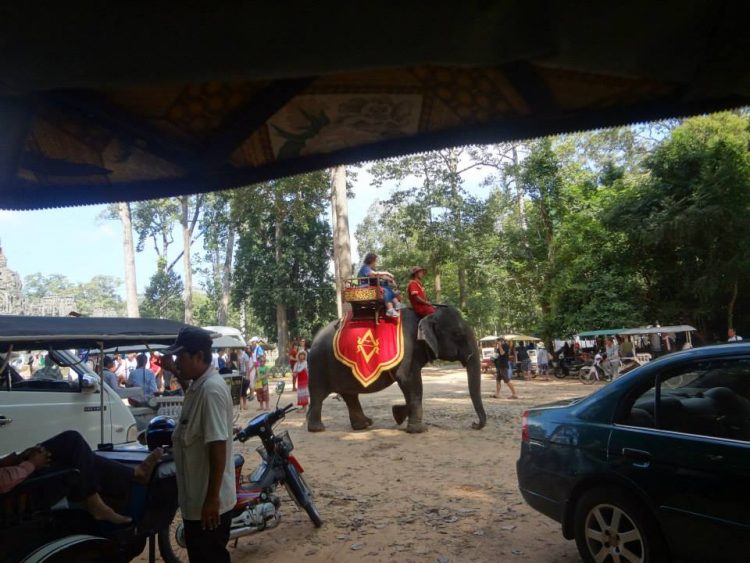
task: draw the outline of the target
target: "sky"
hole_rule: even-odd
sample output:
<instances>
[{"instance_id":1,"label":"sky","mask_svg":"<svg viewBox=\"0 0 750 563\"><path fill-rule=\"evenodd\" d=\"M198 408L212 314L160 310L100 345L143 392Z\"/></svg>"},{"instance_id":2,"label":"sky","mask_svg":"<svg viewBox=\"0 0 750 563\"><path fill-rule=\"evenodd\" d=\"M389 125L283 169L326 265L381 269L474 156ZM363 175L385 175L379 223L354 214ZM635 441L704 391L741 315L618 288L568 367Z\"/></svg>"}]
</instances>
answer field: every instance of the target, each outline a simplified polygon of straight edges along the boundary
<instances>
[{"instance_id":1,"label":"sky","mask_svg":"<svg viewBox=\"0 0 750 563\"><path fill-rule=\"evenodd\" d=\"M17 272L23 281L25 276L39 272L45 275L62 274L75 283L88 281L96 275L109 275L124 280L124 258L122 248L122 228L119 220L105 220L100 218L104 205L33 211L0 211L0 244L7 259L9 268ZM354 187L354 198L348 201L353 260L358 260L359 256L354 235L356 228L364 219L368 211L378 199L386 199L396 185L392 183L377 189L371 186L371 176L363 169L359 169ZM156 270L156 254L148 244L143 252L136 252L136 272L138 292L142 293ZM487 171L479 171L467 177L466 188L477 195L486 195L487 190L478 186ZM181 249L181 232L175 231L174 243L170 248L170 258L175 258ZM199 240L194 247L202 255L202 244ZM125 295L124 282L120 287L120 294ZM199 280L194 276L195 287L199 288Z\"/></svg>"}]
</instances>

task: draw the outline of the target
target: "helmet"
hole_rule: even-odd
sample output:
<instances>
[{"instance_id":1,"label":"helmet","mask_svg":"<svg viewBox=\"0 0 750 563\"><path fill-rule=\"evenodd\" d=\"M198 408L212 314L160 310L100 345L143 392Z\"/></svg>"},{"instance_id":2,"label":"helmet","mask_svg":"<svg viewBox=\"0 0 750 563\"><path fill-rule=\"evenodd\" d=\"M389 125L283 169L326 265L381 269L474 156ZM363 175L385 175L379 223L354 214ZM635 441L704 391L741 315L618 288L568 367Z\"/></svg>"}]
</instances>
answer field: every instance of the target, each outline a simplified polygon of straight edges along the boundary
<instances>
[{"instance_id":1,"label":"helmet","mask_svg":"<svg viewBox=\"0 0 750 563\"><path fill-rule=\"evenodd\" d=\"M146 430L146 442L149 450L153 450L158 447L172 447L172 434L176 427L176 423L174 419L166 416L156 416L150 421Z\"/></svg>"}]
</instances>

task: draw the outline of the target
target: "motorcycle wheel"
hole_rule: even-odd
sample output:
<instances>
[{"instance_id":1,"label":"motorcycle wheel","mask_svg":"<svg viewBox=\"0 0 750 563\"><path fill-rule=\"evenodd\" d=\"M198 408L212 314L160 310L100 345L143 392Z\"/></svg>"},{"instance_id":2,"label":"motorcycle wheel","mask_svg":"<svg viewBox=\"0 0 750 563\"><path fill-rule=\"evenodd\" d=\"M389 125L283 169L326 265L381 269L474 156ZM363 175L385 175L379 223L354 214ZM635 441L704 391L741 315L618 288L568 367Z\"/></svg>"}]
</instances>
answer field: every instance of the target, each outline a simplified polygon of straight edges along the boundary
<instances>
[{"instance_id":1,"label":"motorcycle wheel","mask_svg":"<svg viewBox=\"0 0 750 563\"><path fill-rule=\"evenodd\" d=\"M562 370L555 370L553 373L554 376L559 379L563 379L567 376L566 375Z\"/></svg>"},{"instance_id":2,"label":"motorcycle wheel","mask_svg":"<svg viewBox=\"0 0 750 563\"><path fill-rule=\"evenodd\" d=\"M181 517L175 515L170 526L159 531L157 536L159 551L161 556L165 563L188 563L188 555L187 550L184 544L184 530Z\"/></svg>"},{"instance_id":3,"label":"motorcycle wheel","mask_svg":"<svg viewBox=\"0 0 750 563\"><path fill-rule=\"evenodd\" d=\"M579 374L579 378L582 383L586 385L593 384L596 379L594 375L594 368L587 368L585 367L580 370Z\"/></svg>"},{"instance_id":4,"label":"motorcycle wheel","mask_svg":"<svg viewBox=\"0 0 750 563\"><path fill-rule=\"evenodd\" d=\"M322 519L318 510L312 499L312 491L292 463L287 463L285 470L286 476L285 485L291 497L297 505L305 511L316 528L322 527Z\"/></svg>"}]
</instances>

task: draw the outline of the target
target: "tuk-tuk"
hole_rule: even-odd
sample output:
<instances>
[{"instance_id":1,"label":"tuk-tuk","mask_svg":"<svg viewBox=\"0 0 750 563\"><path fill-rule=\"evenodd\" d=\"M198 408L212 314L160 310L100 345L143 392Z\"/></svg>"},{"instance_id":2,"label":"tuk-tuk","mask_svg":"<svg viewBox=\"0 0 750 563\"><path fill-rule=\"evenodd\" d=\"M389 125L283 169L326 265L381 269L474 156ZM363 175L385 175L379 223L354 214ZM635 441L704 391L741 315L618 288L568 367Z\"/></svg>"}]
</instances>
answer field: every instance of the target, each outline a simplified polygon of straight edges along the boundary
<instances>
[{"instance_id":1,"label":"tuk-tuk","mask_svg":"<svg viewBox=\"0 0 750 563\"><path fill-rule=\"evenodd\" d=\"M89 368L83 369L85 363L72 349L85 350L132 345L136 343L171 344L184 324L166 320L146 319L0 316L0 453L27 447L69 429L77 430L90 441L96 441L95 454L124 464L137 465L149 455L147 448L135 442L135 422L119 396ZM131 525L116 528L98 523L86 512L66 503L66 492L72 481L81 477L76 470L46 470L32 475L10 491L0 496L0 561L128 561L140 555L148 542L150 561L155 561L156 537L163 558L168 561L179 561L169 549L169 530L177 510L177 491L174 462L168 453L162 458L147 485L132 484L127 504L120 511L133 519ZM14 350L46 350L52 359L68 372L59 378L24 379L9 363ZM55 400L65 406L57 414L54 408ZM20 398L24 408L16 408Z\"/></svg>"}]
</instances>

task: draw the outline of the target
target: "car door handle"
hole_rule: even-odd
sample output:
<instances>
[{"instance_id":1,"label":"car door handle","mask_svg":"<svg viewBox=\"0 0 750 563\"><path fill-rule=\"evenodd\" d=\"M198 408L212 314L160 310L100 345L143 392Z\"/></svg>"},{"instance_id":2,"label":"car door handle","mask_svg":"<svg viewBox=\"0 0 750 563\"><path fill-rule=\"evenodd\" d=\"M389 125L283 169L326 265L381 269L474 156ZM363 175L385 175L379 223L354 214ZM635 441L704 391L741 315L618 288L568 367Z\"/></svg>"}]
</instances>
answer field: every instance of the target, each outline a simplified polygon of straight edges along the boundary
<instances>
[{"instance_id":1,"label":"car door handle","mask_svg":"<svg viewBox=\"0 0 750 563\"><path fill-rule=\"evenodd\" d=\"M0 426L4 426L12 423L13 421L13 419L8 417L2 416L0 416Z\"/></svg>"},{"instance_id":2,"label":"car door handle","mask_svg":"<svg viewBox=\"0 0 750 563\"><path fill-rule=\"evenodd\" d=\"M622 448L622 454L623 456L631 459L636 462L636 465L643 467L648 466L652 459L652 456L650 452L643 450L631 448Z\"/></svg>"},{"instance_id":3,"label":"car door handle","mask_svg":"<svg viewBox=\"0 0 750 563\"><path fill-rule=\"evenodd\" d=\"M705 456L708 460L713 461L721 461L724 459L724 455L714 454L706 454Z\"/></svg>"}]
</instances>

